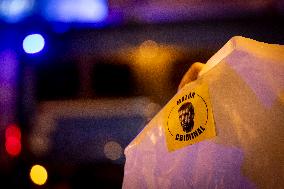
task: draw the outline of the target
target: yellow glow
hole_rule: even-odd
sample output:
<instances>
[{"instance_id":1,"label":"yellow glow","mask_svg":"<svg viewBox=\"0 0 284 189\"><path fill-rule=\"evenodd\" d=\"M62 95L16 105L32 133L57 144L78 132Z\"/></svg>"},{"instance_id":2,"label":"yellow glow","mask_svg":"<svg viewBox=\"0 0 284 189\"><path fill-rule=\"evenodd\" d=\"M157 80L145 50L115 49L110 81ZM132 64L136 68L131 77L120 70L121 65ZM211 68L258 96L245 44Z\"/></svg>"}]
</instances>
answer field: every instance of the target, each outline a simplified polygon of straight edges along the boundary
<instances>
[{"instance_id":1,"label":"yellow glow","mask_svg":"<svg viewBox=\"0 0 284 189\"><path fill-rule=\"evenodd\" d=\"M150 59L155 58L158 54L159 47L157 43L156 42L151 40L146 40L148 41L145 41L141 44L139 48L140 56L144 58L145 59Z\"/></svg>"},{"instance_id":2,"label":"yellow glow","mask_svg":"<svg viewBox=\"0 0 284 189\"><path fill-rule=\"evenodd\" d=\"M48 176L46 169L43 166L39 165L34 165L31 169L30 173L30 177L33 182L38 185L42 185L45 184L46 181Z\"/></svg>"},{"instance_id":3,"label":"yellow glow","mask_svg":"<svg viewBox=\"0 0 284 189\"><path fill-rule=\"evenodd\" d=\"M283 105L284 103L284 91L282 91L279 96L280 101Z\"/></svg>"}]
</instances>

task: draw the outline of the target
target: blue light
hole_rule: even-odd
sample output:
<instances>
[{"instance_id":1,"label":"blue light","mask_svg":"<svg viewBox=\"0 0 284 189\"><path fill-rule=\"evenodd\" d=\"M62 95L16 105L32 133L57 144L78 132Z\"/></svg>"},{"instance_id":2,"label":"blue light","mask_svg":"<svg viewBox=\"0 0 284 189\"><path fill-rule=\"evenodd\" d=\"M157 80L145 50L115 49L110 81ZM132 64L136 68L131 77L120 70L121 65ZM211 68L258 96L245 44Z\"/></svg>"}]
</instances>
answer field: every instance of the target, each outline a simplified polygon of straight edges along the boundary
<instances>
[{"instance_id":1,"label":"blue light","mask_svg":"<svg viewBox=\"0 0 284 189\"><path fill-rule=\"evenodd\" d=\"M105 0L49 0L45 10L45 16L50 20L54 21L67 22L88 23L96 23L104 21L107 18L108 14L108 8L107 1Z\"/></svg>"},{"instance_id":2,"label":"blue light","mask_svg":"<svg viewBox=\"0 0 284 189\"><path fill-rule=\"evenodd\" d=\"M30 34L32 35L28 35L23 41L23 48L26 53L31 54L37 53L41 51L44 47L45 43L44 38L39 34Z\"/></svg>"},{"instance_id":3,"label":"blue light","mask_svg":"<svg viewBox=\"0 0 284 189\"><path fill-rule=\"evenodd\" d=\"M13 23L19 21L30 14L33 8L34 2L34 0L3 0L1 1L0 2L0 16L4 18L5 21Z\"/></svg>"}]
</instances>

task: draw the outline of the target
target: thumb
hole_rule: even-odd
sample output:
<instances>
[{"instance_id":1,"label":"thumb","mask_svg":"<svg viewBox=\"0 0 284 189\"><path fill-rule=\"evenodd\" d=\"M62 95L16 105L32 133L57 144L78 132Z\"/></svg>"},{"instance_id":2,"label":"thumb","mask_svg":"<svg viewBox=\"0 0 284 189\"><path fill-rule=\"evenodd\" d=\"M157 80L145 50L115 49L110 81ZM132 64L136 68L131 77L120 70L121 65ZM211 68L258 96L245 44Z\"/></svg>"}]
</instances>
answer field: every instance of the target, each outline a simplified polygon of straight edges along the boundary
<instances>
[{"instance_id":1,"label":"thumb","mask_svg":"<svg viewBox=\"0 0 284 189\"><path fill-rule=\"evenodd\" d=\"M188 83L193 81L197 79L199 72L201 71L205 64L198 62L196 62L191 65L191 66L185 74L182 79L178 87L178 91L179 90L185 85Z\"/></svg>"}]
</instances>

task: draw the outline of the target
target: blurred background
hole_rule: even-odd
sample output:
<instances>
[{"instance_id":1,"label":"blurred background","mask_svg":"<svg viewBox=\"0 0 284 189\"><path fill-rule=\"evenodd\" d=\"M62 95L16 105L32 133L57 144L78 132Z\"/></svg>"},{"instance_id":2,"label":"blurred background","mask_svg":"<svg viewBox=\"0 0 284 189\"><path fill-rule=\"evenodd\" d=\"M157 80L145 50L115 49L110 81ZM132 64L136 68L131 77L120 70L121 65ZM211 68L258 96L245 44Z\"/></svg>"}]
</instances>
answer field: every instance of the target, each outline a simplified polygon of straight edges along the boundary
<instances>
[{"instance_id":1,"label":"blurred background","mask_svg":"<svg viewBox=\"0 0 284 189\"><path fill-rule=\"evenodd\" d=\"M205 62L232 37L238 35L269 43L284 44L284 1L266 0L234 0L230 1L212 0L203 1L183 0L174 1L162 0L48 0L0 0L0 188L37 188L48 189L99 188L121 188L122 184L125 159L123 150L176 92L180 80L191 64L197 61Z\"/></svg>"}]
</instances>

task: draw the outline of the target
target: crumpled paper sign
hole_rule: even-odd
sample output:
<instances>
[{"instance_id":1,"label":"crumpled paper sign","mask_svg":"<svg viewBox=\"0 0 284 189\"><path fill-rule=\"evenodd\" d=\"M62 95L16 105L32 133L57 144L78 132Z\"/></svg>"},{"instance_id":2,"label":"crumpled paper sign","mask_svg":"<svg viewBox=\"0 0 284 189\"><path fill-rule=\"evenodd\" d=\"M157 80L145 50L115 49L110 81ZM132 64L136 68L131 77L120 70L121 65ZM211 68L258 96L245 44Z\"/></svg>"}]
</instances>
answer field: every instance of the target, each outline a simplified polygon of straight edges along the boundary
<instances>
[{"instance_id":1,"label":"crumpled paper sign","mask_svg":"<svg viewBox=\"0 0 284 189\"><path fill-rule=\"evenodd\" d=\"M206 63L205 68L201 71L197 80L184 86L169 102L149 123L135 139L125 148L126 161L124 173L123 188L159 188L163 189L180 188L282 188L284 184L284 46L264 43L241 37L233 37Z\"/></svg>"}]
</instances>

